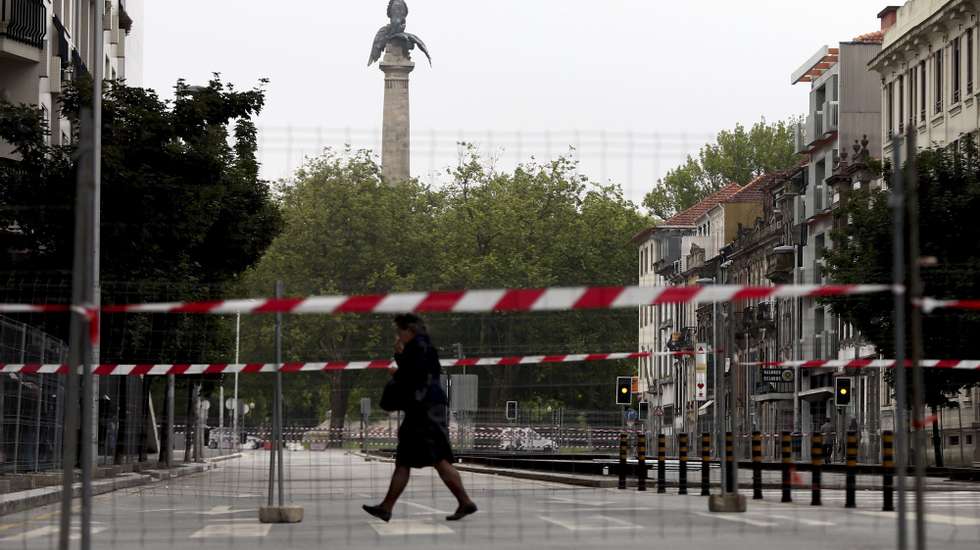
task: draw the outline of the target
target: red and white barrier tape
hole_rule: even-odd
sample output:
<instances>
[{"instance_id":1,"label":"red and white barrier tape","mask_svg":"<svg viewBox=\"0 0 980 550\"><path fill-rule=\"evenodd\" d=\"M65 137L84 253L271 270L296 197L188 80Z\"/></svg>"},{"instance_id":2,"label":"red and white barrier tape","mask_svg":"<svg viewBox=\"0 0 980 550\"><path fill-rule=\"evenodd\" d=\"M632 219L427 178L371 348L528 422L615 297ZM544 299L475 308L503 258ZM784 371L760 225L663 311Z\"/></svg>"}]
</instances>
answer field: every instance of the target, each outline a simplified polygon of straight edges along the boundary
<instances>
[{"instance_id":1,"label":"red and white barrier tape","mask_svg":"<svg viewBox=\"0 0 980 550\"><path fill-rule=\"evenodd\" d=\"M134 304L102 307L103 313L186 313L209 314L313 313L324 314L363 313L446 312L475 313L484 312L551 311L628 308L649 305L696 302L701 303L776 298L823 297L887 292L894 289L888 285L806 285L760 286L720 285L716 286L648 287L631 286L621 287L587 287L421 292L414 292L373 295L294 298ZM67 306L45 306L18 304L0 304L0 313L51 312L67 310Z\"/></svg>"},{"instance_id":2,"label":"red and white barrier tape","mask_svg":"<svg viewBox=\"0 0 980 550\"><path fill-rule=\"evenodd\" d=\"M210 364L103 364L94 369L94 374L100 376L181 375L220 374L231 373L275 373L278 366L274 363L259 363L237 364L214 363ZM643 358L653 356L652 352L521 356L486 358L442 359L442 366L447 368L473 366L510 366L622 360ZM343 362L282 363L280 371L284 373L297 372L314 372L354 370L384 370L396 367L394 360L379 360ZM65 374L69 372L68 366L61 364L0 364L0 373L47 374ZM656 355L684 355L688 352L657 352Z\"/></svg>"},{"instance_id":3,"label":"red and white barrier tape","mask_svg":"<svg viewBox=\"0 0 980 550\"><path fill-rule=\"evenodd\" d=\"M973 310L980 310L980 300L939 300L932 298L922 298L921 302L922 310L926 313L930 313L937 309L950 309Z\"/></svg>"},{"instance_id":4,"label":"red and white barrier tape","mask_svg":"<svg viewBox=\"0 0 980 550\"><path fill-rule=\"evenodd\" d=\"M742 363L742 365L780 368L895 368L898 361L889 359L877 360L855 360L820 360L798 361L754 362ZM980 370L980 360L921 360L920 364L923 368L969 370ZM912 361L905 361L906 368L912 367Z\"/></svg>"}]
</instances>

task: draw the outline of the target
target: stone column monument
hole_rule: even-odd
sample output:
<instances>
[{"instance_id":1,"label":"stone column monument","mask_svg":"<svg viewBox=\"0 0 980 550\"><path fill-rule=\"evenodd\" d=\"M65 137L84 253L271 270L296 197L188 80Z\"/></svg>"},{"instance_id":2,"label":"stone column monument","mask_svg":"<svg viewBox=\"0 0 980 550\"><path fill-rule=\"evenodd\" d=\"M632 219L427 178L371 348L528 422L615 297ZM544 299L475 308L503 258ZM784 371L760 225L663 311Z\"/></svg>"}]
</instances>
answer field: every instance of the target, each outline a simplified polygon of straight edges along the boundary
<instances>
[{"instance_id":1,"label":"stone column monument","mask_svg":"<svg viewBox=\"0 0 980 550\"><path fill-rule=\"evenodd\" d=\"M394 39L387 43L386 53L379 66L385 75L382 141L382 171L384 182L391 184L402 182L411 178L410 167L410 111L409 76L415 65L410 56L407 41Z\"/></svg>"},{"instance_id":2,"label":"stone column monument","mask_svg":"<svg viewBox=\"0 0 980 550\"><path fill-rule=\"evenodd\" d=\"M410 122L409 77L415 66L410 53L416 46L425 54L431 63L431 58L425 44L416 36L405 32L408 9L404 0L390 0L387 11L390 23L379 30L373 43L369 66L379 60L384 52L379 68L385 73L385 83L382 142L382 170L383 180L389 185L403 182L411 178L410 165Z\"/></svg>"}]
</instances>

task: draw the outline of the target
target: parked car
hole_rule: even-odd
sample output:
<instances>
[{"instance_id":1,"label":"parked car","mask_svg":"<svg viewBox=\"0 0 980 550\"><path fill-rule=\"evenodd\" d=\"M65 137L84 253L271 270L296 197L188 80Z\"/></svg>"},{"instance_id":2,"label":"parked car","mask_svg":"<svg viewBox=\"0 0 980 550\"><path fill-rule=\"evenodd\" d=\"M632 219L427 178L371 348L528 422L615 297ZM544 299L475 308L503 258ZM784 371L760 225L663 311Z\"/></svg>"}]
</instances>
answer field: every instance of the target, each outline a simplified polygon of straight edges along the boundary
<instances>
[{"instance_id":1,"label":"parked car","mask_svg":"<svg viewBox=\"0 0 980 550\"><path fill-rule=\"evenodd\" d=\"M244 450L253 450L258 449L262 447L262 440L257 437L253 436L247 436L245 441L241 447Z\"/></svg>"},{"instance_id":2,"label":"parked car","mask_svg":"<svg viewBox=\"0 0 980 550\"><path fill-rule=\"evenodd\" d=\"M501 433L500 449L514 451L553 451L557 450L557 444L552 440L541 436L538 432L531 428L504 428Z\"/></svg>"}]
</instances>

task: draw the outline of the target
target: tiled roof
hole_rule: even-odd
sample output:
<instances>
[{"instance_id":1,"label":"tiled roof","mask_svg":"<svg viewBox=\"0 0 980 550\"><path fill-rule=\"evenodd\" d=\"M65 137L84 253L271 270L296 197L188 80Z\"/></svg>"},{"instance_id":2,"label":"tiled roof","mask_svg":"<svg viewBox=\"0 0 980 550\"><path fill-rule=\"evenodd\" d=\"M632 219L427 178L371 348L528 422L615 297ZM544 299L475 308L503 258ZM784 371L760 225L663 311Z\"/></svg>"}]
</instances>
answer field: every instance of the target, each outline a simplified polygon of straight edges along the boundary
<instances>
[{"instance_id":1,"label":"tiled roof","mask_svg":"<svg viewBox=\"0 0 980 550\"><path fill-rule=\"evenodd\" d=\"M861 43L878 44L882 44L884 36L884 32L880 30L860 35L854 38L853 42Z\"/></svg>"},{"instance_id":2,"label":"tiled roof","mask_svg":"<svg viewBox=\"0 0 980 550\"><path fill-rule=\"evenodd\" d=\"M674 227L683 227L694 226L699 218L717 205L724 202L737 194L742 188L738 183L730 183L693 206L679 213L662 223L661 226Z\"/></svg>"},{"instance_id":3,"label":"tiled roof","mask_svg":"<svg viewBox=\"0 0 980 550\"><path fill-rule=\"evenodd\" d=\"M743 187L735 194L723 202L728 203L760 203L764 201L765 195L765 186L776 174L764 174L759 176Z\"/></svg>"}]
</instances>

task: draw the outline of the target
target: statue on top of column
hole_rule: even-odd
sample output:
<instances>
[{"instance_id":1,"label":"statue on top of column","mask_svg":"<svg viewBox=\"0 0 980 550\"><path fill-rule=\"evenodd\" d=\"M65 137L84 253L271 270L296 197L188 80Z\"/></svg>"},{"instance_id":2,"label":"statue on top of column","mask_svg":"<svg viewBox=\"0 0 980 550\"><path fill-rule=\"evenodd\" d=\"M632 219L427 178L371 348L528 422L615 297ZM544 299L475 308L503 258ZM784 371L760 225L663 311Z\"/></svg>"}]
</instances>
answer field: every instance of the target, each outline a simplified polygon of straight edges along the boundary
<instances>
[{"instance_id":1,"label":"statue on top of column","mask_svg":"<svg viewBox=\"0 0 980 550\"><path fill-rule=\"evenodd\" d=\"M408 8L405 0L390 0L387 10L390 23L379 30L373 42L371 54L369 58L369 66L379 60L387 45L392 40L398 39L406 42L408 52L417 47L426 55L431 66L431 57L426 46L417 36L405 32L407 22Z\"/></svg>"}]
</instances>

